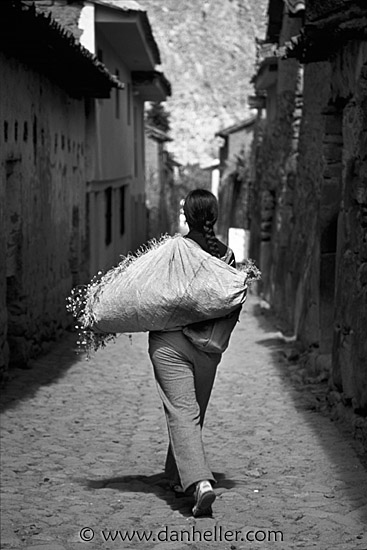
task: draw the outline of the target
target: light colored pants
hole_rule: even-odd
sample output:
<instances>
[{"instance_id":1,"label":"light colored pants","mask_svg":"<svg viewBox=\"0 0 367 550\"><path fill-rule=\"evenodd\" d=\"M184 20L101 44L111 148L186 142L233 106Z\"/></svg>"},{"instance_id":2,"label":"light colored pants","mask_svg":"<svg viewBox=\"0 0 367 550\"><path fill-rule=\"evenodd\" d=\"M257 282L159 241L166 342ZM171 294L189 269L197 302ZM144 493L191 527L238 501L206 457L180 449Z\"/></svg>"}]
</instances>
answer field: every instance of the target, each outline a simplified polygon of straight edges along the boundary
<instances>
[{"instance_id":1,"label":"light colored pants","mask_svg":"<svg viewBox=\"0 0 367 550\"><path fill-rule=\"evenodd\" d=\"M173 481L180 482L184 490L198 481L205 479L215 481L206 458L202 440L201 430L214 381L217 367L221 359L221 354L210 354L199 350L179 331L173 332L150 332L149 337L149 353L153 366L159 394L162 400L166 416L170 443L167 455L165 470L166 475Z\"/></svg>"}]
</instances>

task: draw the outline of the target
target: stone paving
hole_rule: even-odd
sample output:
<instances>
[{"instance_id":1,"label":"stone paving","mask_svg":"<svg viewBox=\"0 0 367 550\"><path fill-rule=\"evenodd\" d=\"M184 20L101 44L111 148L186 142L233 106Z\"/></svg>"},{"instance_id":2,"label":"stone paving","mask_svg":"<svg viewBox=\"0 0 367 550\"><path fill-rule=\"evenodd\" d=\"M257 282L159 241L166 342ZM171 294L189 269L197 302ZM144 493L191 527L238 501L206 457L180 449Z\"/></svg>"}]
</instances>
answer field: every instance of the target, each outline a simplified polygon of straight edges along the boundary
<instances>
[{"instance_id":1,"label":"stone paving","mask_svg":"<svg viewBox=\"0 0 367 550\"><path fill-rule=\"evenodd\" d=\"M191 498L176 498L168 489L162 471L167 443L165 420L156 389L147 352L147 335L120 336L116 342L99 351L88 361L75 354L75 335L69 335L50 352L34 361L31 370L14 370L2 404L2 538L2 549L58 550L138 548L164 550L194 548L249 549L367 550L367 473L350 438L321 410L319 396L297 381L297 365L286 359L286 342L255 296L250 296L220 367L208 413L204 435L208 456L218 481L212 518L194 519L191 515ZM137 534L151 539L141 541Z\"/></svg>"}]
</instances>

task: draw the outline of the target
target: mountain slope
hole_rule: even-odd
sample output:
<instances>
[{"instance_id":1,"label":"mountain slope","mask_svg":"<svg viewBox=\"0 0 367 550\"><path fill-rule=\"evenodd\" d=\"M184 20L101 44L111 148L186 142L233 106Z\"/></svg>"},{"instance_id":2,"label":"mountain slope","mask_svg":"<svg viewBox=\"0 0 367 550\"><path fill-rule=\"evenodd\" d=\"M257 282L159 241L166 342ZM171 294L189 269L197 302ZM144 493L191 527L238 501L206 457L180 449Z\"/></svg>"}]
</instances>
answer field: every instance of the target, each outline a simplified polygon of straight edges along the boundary
<instances>
[{"instance_id":1,"label":"mountain slope","mask_svg":"<svg viewBox=\"0 0 367 550\"><path fill-rule=\"evenodd\" d=\"M171 114L172 137L175 139L170 148L182 164L199 162L204 163L217 156L218 148L213 135L221 128L230 125L249 116L247 98L252 92L250 80L254 73L255 53L255 36L263 38L265 33L266 12L268 0L212 0L203 2L199 0L139 0L139 4L146 9L161 53L163 71L172 84L173 92L166 105Z\"/></svg>"}]
</instances>

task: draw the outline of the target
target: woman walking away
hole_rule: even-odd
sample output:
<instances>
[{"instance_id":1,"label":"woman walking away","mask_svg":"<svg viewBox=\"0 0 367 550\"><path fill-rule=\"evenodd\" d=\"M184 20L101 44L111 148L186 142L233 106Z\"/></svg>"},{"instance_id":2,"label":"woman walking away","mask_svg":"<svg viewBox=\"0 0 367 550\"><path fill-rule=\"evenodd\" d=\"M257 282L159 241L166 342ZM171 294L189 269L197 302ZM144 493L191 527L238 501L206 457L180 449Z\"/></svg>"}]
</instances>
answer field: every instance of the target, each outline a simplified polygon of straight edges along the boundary
<instances>
[{"instance_id":1,"label":"woman walking away","mask_svg":"<svg viewBox=\"0 0 367 550\"><path fill-rule=\"evenodd\" d=\"M170 480L172 489L179 493L194 490L195 504L192 510L194 517L212 514L211 508L216 496L212 486L215 480L208 464L203 445L201 430L203 426L205 414L214 382L217 367L221 359L221 353L208 353L195 346L184 334L182 330L149 332L149 352L153 367L159 394L162 400L166 416L170 444L168 450L165 467L165 473ZM184 212L189 229L189 233L185 237L194 241L205 251L235 267L234 253L216 238L213 227L218 217L218 205L215 196L208 191L200 189L189 192L185 200Z\"/></svg>"}]
</instances>

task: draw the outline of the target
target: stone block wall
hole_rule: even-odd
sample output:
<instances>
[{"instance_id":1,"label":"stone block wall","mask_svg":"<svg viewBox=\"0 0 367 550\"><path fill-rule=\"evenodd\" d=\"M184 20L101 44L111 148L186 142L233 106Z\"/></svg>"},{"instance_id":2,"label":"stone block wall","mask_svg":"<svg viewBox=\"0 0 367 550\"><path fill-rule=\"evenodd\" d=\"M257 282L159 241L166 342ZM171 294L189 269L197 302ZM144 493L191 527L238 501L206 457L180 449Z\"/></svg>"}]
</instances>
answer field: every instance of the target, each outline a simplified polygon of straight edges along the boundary
<instances>
[{"instance_id":1,"label":"stone block wall","mask_svg":"<svg viewBox=\"0 0 367 550\"><path fill-rule=\"evenodd\" d=\"M295 297L294 324L295 333L301 336L303 342L306 347L319 346L319 322L320 252L320 200L323 177L325 167L323 154L324 148L329 146L324 143L324 122L323 110L327 105L330 92L330 68L328 63L313 63L304 67L304 86L303 93L304 109L300 129L298 166L297 171L297 183L294 199L295 225L291 241L291 252L293 256L292 271L294 273L293 290ZM318 93L315 95L315 87L318 82Z\"/></svg>"},{"instance_id":2,"label":"stone block wall","mask_svg":"<svg viewBox=\"0 0 367 550\"><path fill-rule=\"evenodd\" d=\"M295 319L296 333L306 347L313 347L320 356L330 357L327 363L331 365L330 381L341 394L344 401L363 414L367 414L367 285L366 281L367 215L367 43L355 42L341 48L330 62L310 63L305 66L304 91L304 109L299 146L298 181L295 208L297 216L291 248L294 254L294 267L298 266Z\"/></svg>"},{"instance_id":3,"label":"stone block wall","mask_svg":"<svg viewBox=\"0 0 367 550\"><path fill-rule=\"evenodd\" d=\"M324 3L311 0L306 6L306 20L313 21L321 43L309 43L304 52L303 86L295 86L295 72L290 64L279 62L277 80L277 111L275 116L258 127L253 153L255 186L253 195L252 244L251 253L255 258L258 251L262 270L262 291L280 317L290 326L305 351L309 368L328 378L333 401L340 403L359 420L367 415L367 88L367 42L360 30L367 18L366 8L356 0L328 0ZM348 20L348 35L342 35ZM282 37L287 31L284 19ZM298 97L303 87L303 98Z\"/></svg>"},{"instance_id":4,"label":"stone block wall","mask_svg":"<svg viewBox=\"0 0 367 550\"><path fill-rule=\"evenodd\" d=\"M37 10L46 14L47 15L51 12L54 19L65 28L72 32L76 39L79 40L82 33L81 29L79 27L79 20L81 11L83 7L83 2L80 0L74 0L72 3L67 0L37 0L36 3Z\"/></svg>"},{"instance_id":5,"label":"stone block wall","mask_svg":"<svg viewBox=\"0 0 367 550\"><path fill-rule=\"evenodd\" d=\"M260 252L262 239L261 228L262 212L260 207L262 192L259 183L261 180L262 167L259 161L261 155L261 151L264 133L266 132L266 119L262 117L262 112L260 111L257 117L256 123L254 127L253 139L249 157L249 180L250 184L249 189L250 235L249 250L249 257L253 259L260 268ZM257 287L261 287L260 281Z\"/></svg>"},{"instance_id":6,"label":"stone block wall","mask_svg":"<svg viewBox=\"0 0 367 550\"><path fill-rule=\"evenodd\" d=\"M258 220L254 212L251 224L251 240L260 243L260 250L253 252L254 257L259 256L262 273L261 290L265 298L270 301L277 312L288 324L293 324L293 307L294 295L292 286L293 274L293 258L289 247L295 222L294 205L294 197L296 181L298 136L302 105L300 95L302 84L302 76L299 64L294 60L285 60L278 63L278 85L276 96L277 110L273 120L267 121L260 137L261 142L256 145L256 165L259 167L255 176L256 198L255 212L261 212ZM250 253L254 248L254 244L250 244Z\"/></svg>"},{"instance_id":7,"label":"stone block wall","mask_svg":"<svg viewBox=\"0 0 367 550\"><path fill-rule=\"evenodd\" d=\"M0 190L2 207L0 211L0 246L1 256L5 261L0 262L0 366L6 356L8 344L10 364L24 365L33 354L42 350L46 342L56 337L70 322L65 309L65 299L73 285L83 278L86 248L85 235L85 172L86 168L85 137L86 122L84 101L70 98L64 91L17 60L0 55L0 65L2 77L2 94L0 120L0 131L3 145L0 154Z\"/></svg>"},{"instance_id":8,"label":"stone block wall","mask_svg":"<svg viewBox=\"0 0 367 550\"><path fill-rule=\"evenodd\" d=\"M367 416L367 256L367 71L367 43L361 43L341 52L333 67L333 91L335 96L346 100L343 112L343 169L341 207L338 223L338 240L336 282L336 300L333 351L333 380L345 399L358 411ZM343 66L343 78L341 83L338 67Z\"/></svg>"},{"instance_id":9,"label":"stone block wall","mask_svg":"<svg viewBox=\"0 0 367 550\"><path fill-rule=\"evenodd\" d=\"M323 0L321 3L320 0L307 0L307 21L316 21L322 18L330 17L330 19L334 16L340 18L341 15L347 15L349 10L352 6L354 0Z\"/></svg>"}]
</instances>

